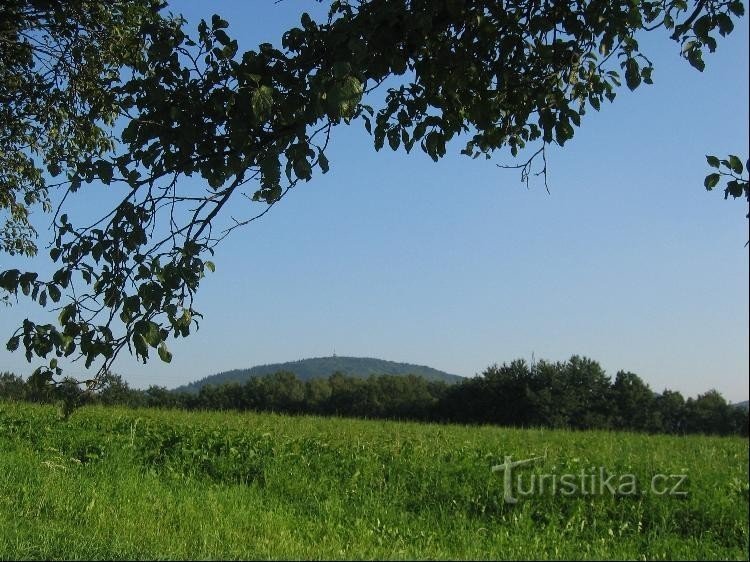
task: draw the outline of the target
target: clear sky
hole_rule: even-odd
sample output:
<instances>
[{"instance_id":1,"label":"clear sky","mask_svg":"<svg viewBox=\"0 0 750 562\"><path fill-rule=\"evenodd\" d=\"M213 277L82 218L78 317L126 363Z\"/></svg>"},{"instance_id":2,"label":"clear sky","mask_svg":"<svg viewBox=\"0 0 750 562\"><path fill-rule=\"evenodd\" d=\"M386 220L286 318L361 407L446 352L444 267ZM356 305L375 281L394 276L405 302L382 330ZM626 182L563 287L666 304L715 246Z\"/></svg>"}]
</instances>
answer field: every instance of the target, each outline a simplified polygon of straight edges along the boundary
<instances>
[{"instance_id":1,"label":"clear sky","mask_svg":"<svg viewBox=\"0 0 750 562\"><path fill-rule=\"evenodd\" d=\"M185 341L169 341L175 359L168 365L155 360L145 366L126 356L114 368L136 387L158 384L173 387L222 370L333 354L372 357L423 364L468 377L490 365L518 358L564 360L575 353L597 359L612 377L620 368L638 373L658 392L668 387L692 396L714 387L732 401L748 399L748 228L746 204L704 190L705 154L748 156L748 18L744 17L731 37L721 40L702 75L678 57L678 46L659 31L640 41L655 64L654 84L631 93L625 89L599 113L589 112L570 143L549 152L549 195L538 181L526 190L517 172L499 169L496 164L514 162L509 154L498 153L492 161L472 160L458 154L458 144L437 164L420 152L375 151L361 123L335 129L329 153L331 171L299 186L262 219L238 231L221 246L214 259L218 269L203 282L196 306L205 314L200 330ZM216 11L228 20L242 51L265 41L279 44L283 31L298 24L302 10L323 16L323 7L309 0L259 1L172 2L173 11L184 13L192 28ZM1 311L0 324L3 342L26 315L43 320L40 308L23 303ZM12 354L0 350L0 368L26 375L31 369L20 352ZM74 203L85 211L87 198Z\"/></svg>"}]
</instances>

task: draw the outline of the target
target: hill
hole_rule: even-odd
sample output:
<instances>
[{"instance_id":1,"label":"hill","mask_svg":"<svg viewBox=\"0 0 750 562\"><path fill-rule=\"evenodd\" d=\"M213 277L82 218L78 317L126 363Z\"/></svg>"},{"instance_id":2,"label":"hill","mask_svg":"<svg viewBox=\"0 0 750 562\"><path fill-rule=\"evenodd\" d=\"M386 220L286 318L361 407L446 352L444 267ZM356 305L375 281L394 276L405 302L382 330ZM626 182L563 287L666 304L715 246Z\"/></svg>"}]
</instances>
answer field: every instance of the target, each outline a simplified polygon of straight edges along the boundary
<instances>
[{"instance_id":1,"label":"hill","mask_svg":"<svg viewBox=\"0 0 750 562\"><path fill-rule=\"evenodd\" d=\"M315 378L326 378L337 371L350 376L365 377L372 375L406 375L411 374L424 377L429 380L451 383L459 381L464 378L457 375L451 374L426 366L396 362L373 358L350 357L333 356L306 359L290 362L261 365L246 369L236 369L215 374L175 389L178 392L198 392L204 385L219 385L231 382L238 382L242 383L253 377L265 376L280 371L290 371L303 381Z\"/></svg>"},{"instance_id":2,"label":"hill","mask_svg":"<svg viewBox=\"0 0 750 562\"><path fill-rule=\"evenodd\" d=\"M749 409L750 407L750 401L746 401L748 400L741 402L739 402L732 405L739 408Z\"/></svg>"}]
</instances>

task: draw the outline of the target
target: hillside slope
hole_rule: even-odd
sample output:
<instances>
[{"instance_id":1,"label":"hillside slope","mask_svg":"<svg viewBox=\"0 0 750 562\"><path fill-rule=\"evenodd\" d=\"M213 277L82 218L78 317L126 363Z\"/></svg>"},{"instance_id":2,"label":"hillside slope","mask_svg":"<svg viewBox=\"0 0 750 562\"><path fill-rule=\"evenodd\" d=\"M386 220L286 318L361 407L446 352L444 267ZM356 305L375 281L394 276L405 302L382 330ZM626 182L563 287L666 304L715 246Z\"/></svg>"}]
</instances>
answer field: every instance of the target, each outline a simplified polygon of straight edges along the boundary
<instances>
[{"instance_id":1,"label":"hillside slope","mask_svg":"<svg viewBox=\"0 0 750 562\"><path fill-rule=\"evenodd\" d=\"M406 375L411 374L424 377L429 380L451 383L459 381L462 377L425 366L396 362L373 358L349 357L333 356L331 357L312 358L297 361L256 366L248 369L237 369L223 372L209 376L189 384L178 387L174 391L191 392L198 392L204 385L219 385L230 382L238 382L242 383L253 377L263 376L280 371L290 371L303 381L315 378L325 378L336 372L358 377L366 377L372 375Z\"/></svg>"}]
</instances>

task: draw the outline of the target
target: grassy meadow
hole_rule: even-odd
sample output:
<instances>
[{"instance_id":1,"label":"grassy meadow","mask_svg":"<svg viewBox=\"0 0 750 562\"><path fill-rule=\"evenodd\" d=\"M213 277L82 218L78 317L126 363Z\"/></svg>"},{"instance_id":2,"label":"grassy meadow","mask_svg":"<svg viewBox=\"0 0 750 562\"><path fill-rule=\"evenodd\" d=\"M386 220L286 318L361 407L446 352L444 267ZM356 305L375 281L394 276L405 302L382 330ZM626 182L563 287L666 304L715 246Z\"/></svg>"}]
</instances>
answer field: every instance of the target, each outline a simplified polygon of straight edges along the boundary
<instances>
[{"instance_id":1,"label":"grassy meadow","mask_svg":"<svg viewBox=\"0 0 750 562\"><path fill-rule=\"evenodd\" d=\"M87 407L75 411L68 421L59 421L54 407L0 402L0 559L268 558L403 559L748 559L748 440L739 438L654 436L598 431L525 430L226 412L201 413ZM637 494L541 493L505 503L503 474L489 470L509 455L515 460L546 457L513 472L528 483L534 474L593 474L604 466L609 474L633 474L640 486ZM657 495L649 487L655 474L686 474L681 496Z\"/></svg>"}]
</instances>

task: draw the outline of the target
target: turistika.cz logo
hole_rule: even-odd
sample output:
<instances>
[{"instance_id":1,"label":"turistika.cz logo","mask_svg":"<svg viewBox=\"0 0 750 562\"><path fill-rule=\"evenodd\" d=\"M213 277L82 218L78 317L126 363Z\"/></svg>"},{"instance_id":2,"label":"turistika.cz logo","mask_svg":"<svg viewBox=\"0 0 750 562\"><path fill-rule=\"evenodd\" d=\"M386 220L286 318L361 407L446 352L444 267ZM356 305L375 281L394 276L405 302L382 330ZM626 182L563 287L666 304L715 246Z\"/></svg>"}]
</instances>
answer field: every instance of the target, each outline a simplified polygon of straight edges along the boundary
<instances>
[{"instance_id":1,"label":"turistika.cz logo","mask_svg":"<svg viewBox=\"0 0 750 562\"><path fill-rule=\"evenodd\" d=\"M631 473L618 474L609 472L605 467L595 467L591 470L582 469L579 473L530 473L526 479L521 471L517 472L515 481L513 477L515 469L527 466L547 459L545 456L513 461L511 456L505 456L503 463L491 467L491 472L503 472L504 498L505 503L514 504L518 502L518 497L550 495L560 495L568 497L583 496L632 496L649 493L659 496L683 497L687 495L687 474L654 474L647 486L642 486L636 475Z\"/></svg>"}]
</instances>

